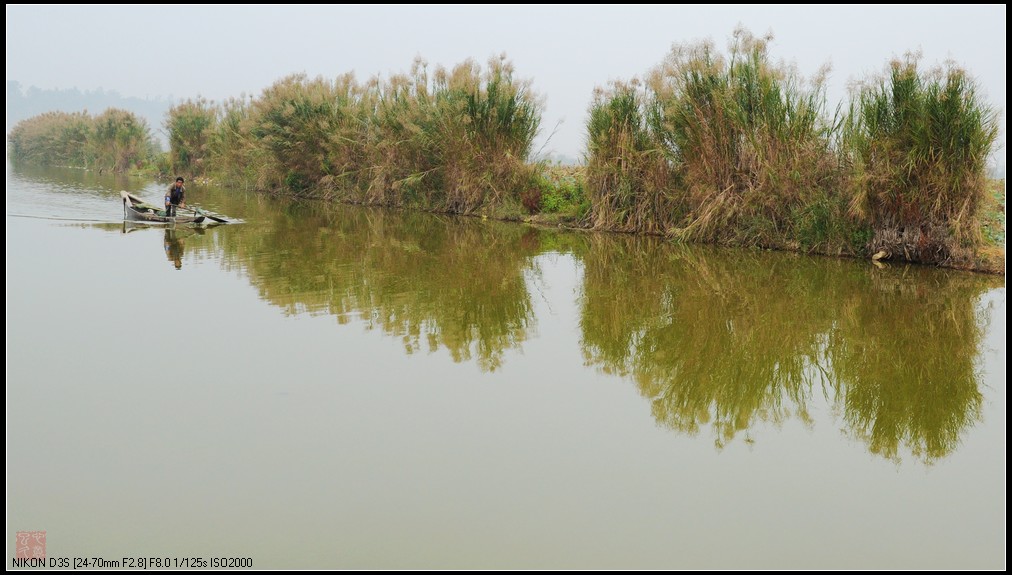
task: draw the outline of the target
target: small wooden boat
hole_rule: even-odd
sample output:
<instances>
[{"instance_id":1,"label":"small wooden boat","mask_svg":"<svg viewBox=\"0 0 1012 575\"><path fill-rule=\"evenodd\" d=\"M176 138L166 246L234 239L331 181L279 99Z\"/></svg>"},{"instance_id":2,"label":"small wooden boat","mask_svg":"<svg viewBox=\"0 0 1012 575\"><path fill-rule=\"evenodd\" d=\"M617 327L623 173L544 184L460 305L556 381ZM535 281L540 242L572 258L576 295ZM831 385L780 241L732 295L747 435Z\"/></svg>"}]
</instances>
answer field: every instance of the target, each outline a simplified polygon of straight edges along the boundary
<instances>
[{"instance_id":1,"label":"small wooden boat","mask_svg":"<svg viewBox=\"0 0 1012 575\"><path fill-rule=\"evenodd\" d=\"M145 202L139 198L125 191L121 191L125 220L129 221L154 224L199 224L204 222L206 216L194 210L192 215L185 215L167 216L165 210Z\"/></svg>"}]
</instances>

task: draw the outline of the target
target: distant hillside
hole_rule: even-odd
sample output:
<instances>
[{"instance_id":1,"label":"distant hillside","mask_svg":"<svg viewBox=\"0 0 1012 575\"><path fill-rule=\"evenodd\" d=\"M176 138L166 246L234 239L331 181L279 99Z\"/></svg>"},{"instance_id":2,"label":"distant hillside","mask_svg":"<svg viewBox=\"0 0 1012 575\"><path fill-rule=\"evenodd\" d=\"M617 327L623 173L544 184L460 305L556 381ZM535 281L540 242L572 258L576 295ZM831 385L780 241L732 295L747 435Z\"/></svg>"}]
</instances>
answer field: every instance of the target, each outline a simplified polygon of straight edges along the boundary
<instances>
[{"instance_id":1,"label":"distant hillside","mask_svg":"<svg viewBox=\"0 0 1012 575\"><path fill-rule=\"evenodd\" d=\"M6 134L20 121L48 112L87 112L92 115L98 115L110 108L117 108L131 112L146 121L153 137L167 147L167 136L164 132L163 124L167 113L173 103L171 99L144 99L122 96L116 92L99 89L91 92L82 92L76 88L43 90L33 86L26 89L18 81L7 81L6 118Z\"/></svg>"}]
</instances>

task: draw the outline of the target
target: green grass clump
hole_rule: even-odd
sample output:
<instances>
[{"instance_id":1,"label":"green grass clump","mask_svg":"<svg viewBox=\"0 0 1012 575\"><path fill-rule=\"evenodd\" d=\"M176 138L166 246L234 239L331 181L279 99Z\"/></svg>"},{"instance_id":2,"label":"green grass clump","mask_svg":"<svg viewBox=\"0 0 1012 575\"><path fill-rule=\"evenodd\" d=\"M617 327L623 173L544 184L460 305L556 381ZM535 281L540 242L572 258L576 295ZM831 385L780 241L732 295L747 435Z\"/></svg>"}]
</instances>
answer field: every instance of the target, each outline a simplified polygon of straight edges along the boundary
<instances>
[{"instance_id":1,"label":"green grass clump","mask_svg":"<svg viewBox=\"0 0 1012 575\"><path fill-rule=\"evenodd\" d=\"M884 250L909 260L932 263L960 262L972 259L972 253L982 242L980 219L988 198L986 169L988 159L998 136L997 113L981 97L975 83L966 71L952 64L923 73L918 68L919 55L907 54L905 58L892 61L887 74L860 87L852 103L845 136L847 158L853 163L851 210L868 222L874 232L870 247L872 251Z\"/></svg>"}]
</instances>

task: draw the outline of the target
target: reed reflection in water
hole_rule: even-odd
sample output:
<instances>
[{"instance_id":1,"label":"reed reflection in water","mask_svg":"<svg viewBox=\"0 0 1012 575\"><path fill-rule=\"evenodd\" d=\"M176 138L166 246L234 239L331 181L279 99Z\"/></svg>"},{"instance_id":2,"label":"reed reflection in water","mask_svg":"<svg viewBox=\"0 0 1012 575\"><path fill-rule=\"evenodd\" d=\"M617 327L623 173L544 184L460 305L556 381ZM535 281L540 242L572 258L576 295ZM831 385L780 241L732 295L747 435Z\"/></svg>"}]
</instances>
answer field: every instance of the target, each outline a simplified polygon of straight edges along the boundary
<instances>
[{"instance_id":1,"label":"reed reflection in water","mask_svg":"<svg viewBox=\"0 0 1012 575\"><path fill-rule=\"evenodd\" d=\"M660 424L682 433L695 434L708 427L718 448L748 431L758 421L777 425L792 417L810 425L814 423L809 407L816 393L825 397L845 421L848 433L865 441L871 452L897 460L903 448L926 463L945 456L957 447L961 435L979 419L981 399L979 369L981 341L990 313L978 305L983 292L1003 283L991 277L912 266L879 268L854 262L783 254L668 246L649 238L617 240L590 240L582 261L586 267L581 324L586 361L604 371L633 378Z\"/></svg>"},{"instance_id":2,"label":"reed reflection in water","mask_svg":"<svg viewBox=\"0 0 1012 575\"><path fill-rule=\"evenodd\" d=\"M9 538L20 529L48 529L53 556L253 555L259 568L662 568L995 568L1004 559L1004 280L918 267L875 268L867 262L673 245L656 238L578 233L427 214L297 202L196 185L187 193L197 205L245 223L198 228L140 228L122 224L118 190L76 172L44 177L8 173L8 266ZM130 183L141 197L158 201L163 185Z\"/></svg>"},{"instance_id":3,"label":"reed reflection in water","mask_svg":"<svg viewBox=\"0 0 1012 575\"><path fill-rule=\"evenodd\" d=\"M358 207L336 207L310 203L290 205L270 215L267 228L240 230L222 237L221 249L247 273L263 299L284 309L287 314L332 314L343 324L354 318L364 319L368 327L401 339L406 353L446 348L456 362L474 360L485 370L493 371L500 366L505 350L516 349L526 340L533 323L531 297L526 285L529 277L537 271L532 245L524 240L531 233L519 226Z\"/></svg>"}]
</instances>

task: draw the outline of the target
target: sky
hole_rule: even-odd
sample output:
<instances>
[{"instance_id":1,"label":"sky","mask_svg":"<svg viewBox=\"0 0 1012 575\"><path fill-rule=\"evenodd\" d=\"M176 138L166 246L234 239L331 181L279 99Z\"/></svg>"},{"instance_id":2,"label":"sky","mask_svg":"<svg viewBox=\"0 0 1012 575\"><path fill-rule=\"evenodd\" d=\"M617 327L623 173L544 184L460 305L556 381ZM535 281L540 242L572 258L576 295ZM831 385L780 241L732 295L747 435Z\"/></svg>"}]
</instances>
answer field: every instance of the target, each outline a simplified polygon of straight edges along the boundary
<instances>
[{"instance_id":1,"label":"sky","mask_svg":"<svg viewBox=\"0 0 1012 575\"><path fill-rule=\"evenodd\" d=\"M541 129L535 144L536 151L578 158L584 153L586 115L596 87L643 77L663 60L674 45L711 41L724 55L735 28L742 27L759 37L771 33L770 58L795 66L802 79L812 79L823 65L831 67L826 96L830 110L847 101L847 85L884 72L890 60L918 50L922 67L931 68L953 60L977 80L982 96L1000 113L1002 129L995 164L1004 169L1006 37L1006 5L310 5L6 5L7 79L25 87L114 91L125 97L183 99L201 97L218 102L241 96L256 96L283 77L298 73L330 79L352 72L359 81L409 72L415 58L449 69L471 58L484 68L490 58L503 54L513 64L516 78L530 80L532 90L544 100Z\"/></svg>"}]
</instances>

